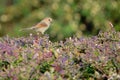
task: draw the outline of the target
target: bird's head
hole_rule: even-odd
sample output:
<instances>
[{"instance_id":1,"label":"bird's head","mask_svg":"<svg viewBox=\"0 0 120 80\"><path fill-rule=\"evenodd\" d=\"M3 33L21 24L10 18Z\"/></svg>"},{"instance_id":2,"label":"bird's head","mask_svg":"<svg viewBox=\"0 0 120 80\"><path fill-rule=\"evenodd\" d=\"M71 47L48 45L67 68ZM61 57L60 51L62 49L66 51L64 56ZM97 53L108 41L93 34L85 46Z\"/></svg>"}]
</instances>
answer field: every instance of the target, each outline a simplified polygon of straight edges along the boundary
<instances>
[{"instance_id":1,"label":"bird's head","mask_svg":"<svg viewBox=\"0 0 120 80\"><path fill-rule=\"evenodd\" d=\"M50 24L52 23L53 19L49 17L48 17L44 19L44 21Z\"/></svg>"}]
</instances>

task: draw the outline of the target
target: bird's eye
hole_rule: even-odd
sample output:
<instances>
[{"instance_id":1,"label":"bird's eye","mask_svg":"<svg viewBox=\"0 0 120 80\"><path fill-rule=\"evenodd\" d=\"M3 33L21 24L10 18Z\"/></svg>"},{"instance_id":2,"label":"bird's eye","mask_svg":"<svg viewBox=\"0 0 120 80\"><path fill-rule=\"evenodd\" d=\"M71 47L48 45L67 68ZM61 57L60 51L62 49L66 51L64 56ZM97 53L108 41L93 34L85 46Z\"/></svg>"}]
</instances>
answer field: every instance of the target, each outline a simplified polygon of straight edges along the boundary
<instances>
[{"instance_id":1,"label":"bird's eye","mask_svg":"<svg viewBox=\"0 0 120 80\"><path fill-rule=\"evenodd\" d=\"M47 19L51 22L53 20L49 19Z\"/></svg>"}]
</instances>

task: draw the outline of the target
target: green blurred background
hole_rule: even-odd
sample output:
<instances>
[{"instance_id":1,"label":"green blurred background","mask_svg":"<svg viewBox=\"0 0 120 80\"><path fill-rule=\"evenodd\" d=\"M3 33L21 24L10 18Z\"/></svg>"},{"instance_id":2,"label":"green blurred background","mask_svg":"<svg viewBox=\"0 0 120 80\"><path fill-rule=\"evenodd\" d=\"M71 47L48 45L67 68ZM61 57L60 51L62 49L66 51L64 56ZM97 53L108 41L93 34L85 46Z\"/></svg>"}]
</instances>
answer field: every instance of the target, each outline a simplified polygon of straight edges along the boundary
<instances>
[{"instance_id":1,"label":"green blurred background","mask_svg":"<svg viewBox=\"0 0 120 80\"><path fill-rule=\"evenodd\" d=\"M49 16L50 17L52 17L54 21L53 22L51 26L51 27L44 33L49 34L51 40L55 41L56 40L61 40L67 37L75 35L75 36L79 37L83 35L96 35L99 31L100 30L105 30L108 28L106 23L108 22L106 21L111 21L114 25L114 26L119 32L120 28L120 0L0 0L0 36L4 36L7 34L14 37L27 36L28 36L30 32L20 32L19 30L23 28L30 27L34 25L40 21L42 19Z\"/></svg>"}]
</instances>

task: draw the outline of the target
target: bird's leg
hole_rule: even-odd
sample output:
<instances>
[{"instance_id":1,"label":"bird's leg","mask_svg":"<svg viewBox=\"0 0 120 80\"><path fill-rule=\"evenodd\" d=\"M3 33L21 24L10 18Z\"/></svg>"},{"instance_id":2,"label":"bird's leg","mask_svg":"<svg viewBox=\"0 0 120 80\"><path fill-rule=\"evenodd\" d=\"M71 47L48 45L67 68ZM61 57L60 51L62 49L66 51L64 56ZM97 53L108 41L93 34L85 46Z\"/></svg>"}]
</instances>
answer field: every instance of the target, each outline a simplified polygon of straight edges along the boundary
<instances>
[{"instance_id":1,"label":"bird's leg","mask_svg":"<svg viewBox=\"0 0 120 80\"><path fill-rule=\"evenodd\" d=\"M33 35L32 33L29 34L31 38Z\"/></svg>"},{"instance_id":2,"label":"bird's leg","mask_svg":"<svg viewBox=\"0 0 120 80\"><path fill-rule=\"evenodd\" d=\"M37 32L37 37L43 37L43 34L41 32Z\"/></svg>"}]
</instances>

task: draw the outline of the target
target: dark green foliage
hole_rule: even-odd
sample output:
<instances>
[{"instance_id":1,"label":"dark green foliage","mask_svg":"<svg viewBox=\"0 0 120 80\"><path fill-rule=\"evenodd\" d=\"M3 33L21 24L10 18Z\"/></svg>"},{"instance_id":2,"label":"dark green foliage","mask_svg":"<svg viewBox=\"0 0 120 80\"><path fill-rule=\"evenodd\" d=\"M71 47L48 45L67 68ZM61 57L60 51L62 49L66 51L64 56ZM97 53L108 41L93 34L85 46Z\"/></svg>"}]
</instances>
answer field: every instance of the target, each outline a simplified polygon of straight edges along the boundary
<instances>
[{"instance_id":1,"label":"dark green foliage","mask_svg":"<svg viewBox=\"0 0 120 80\"><path fill-rule=\"evenodd\" d=\"M38 66L40 66L40 71L41 73L45 73L45 72L50 70L50 64L48 62L44 62Z\"/></svg>"},{"instance_id":2,"label":"dark green foliage","mask_svg":"<svg viewBox=\"0 0 120 80\"><path fill-rule=\"evenodd\" d=\"M7 67L11 64L7 61L0 61L0 66L1 70L3 67L7 69Z\"/></svg>"}]
</instances>

